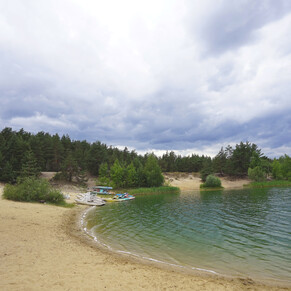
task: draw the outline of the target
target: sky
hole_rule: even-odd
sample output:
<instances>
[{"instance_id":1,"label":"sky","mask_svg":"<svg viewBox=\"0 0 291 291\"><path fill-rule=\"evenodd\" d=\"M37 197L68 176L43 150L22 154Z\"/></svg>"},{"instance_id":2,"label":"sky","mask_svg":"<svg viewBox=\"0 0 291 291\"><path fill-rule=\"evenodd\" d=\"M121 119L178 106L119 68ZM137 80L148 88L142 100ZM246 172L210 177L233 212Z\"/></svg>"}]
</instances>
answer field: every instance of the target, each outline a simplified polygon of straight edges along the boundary
<instances>
[{"instance_id":1,"label":"sky","mask_svg":"<svg viewBox=\"0 0 291 291\"><path fill-rule=\"evenodd\" d=\"M284 154L291 155L291 0L202 0L139 0L105 0L0 0L0 130L6 127L35 133L42 131L60 135L67 134L74 140L98 141L121 148L126 146L140 153L153 151L157 154L173 150L178 154L185 155L194 153L215 156L221 147L247 141L257 144L268 157L278 157Z\"/></svg>"}]
</instances>

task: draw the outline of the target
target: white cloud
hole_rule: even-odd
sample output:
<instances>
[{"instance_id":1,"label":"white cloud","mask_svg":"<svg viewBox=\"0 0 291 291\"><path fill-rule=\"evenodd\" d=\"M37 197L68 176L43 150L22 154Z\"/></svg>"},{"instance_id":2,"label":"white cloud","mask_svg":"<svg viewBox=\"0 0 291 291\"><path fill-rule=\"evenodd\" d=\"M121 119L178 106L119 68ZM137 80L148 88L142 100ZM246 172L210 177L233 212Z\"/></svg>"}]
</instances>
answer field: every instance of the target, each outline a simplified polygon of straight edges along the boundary
<instances>
[{"instance_id":1,"label":"white cloud","mask_svg":"<svg viewBox=\"0 0 291 291\"><path fill-rule=\"evenodd\" d=\"M78 128L72 124L70 122L66 117L62 115L57 118L51 118L45 115L43 115L37 112L34 116L28 117L27 118L23 117L15 117L10 120L10 125L14 127L19 129L22 128L30 128L31 131L36 132L40 129L38 128L43 128L44 131L53 128L56 130L60 130L64 133L67 131L75 130Z\"/></svg>"}]
</instances>

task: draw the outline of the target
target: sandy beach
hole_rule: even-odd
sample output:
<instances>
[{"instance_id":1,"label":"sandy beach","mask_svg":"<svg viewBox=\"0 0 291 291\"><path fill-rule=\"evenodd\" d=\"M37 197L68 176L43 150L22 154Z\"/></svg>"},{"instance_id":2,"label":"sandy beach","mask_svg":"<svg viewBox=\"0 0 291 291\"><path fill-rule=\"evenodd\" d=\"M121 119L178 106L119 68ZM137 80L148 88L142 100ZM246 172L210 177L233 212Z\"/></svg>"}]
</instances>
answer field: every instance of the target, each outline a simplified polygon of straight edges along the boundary
<instances>
[{"instance_id":1,"label":"sandy beach","mask_svg":"<svg viewBox=\"0 0 291 291\"><path fill-rule=\"evenodd\" d=\"M128 257L115 254L100 248L89 238L84 234L79 223L82 212L86 210L86 206L77 206L71 209L42 204L14 202L2 199L3 185L0 185L0 215L1 219L0 230L0 290L216 290L291 290L291 289L260 283L247 278L227 278L209 275L204 273L189 273L169 268L153 263L149 263ZM71 195L70 202L74 199L78 192L77 188L67 187L63 193Z\"/></svg>"}]
</instances>

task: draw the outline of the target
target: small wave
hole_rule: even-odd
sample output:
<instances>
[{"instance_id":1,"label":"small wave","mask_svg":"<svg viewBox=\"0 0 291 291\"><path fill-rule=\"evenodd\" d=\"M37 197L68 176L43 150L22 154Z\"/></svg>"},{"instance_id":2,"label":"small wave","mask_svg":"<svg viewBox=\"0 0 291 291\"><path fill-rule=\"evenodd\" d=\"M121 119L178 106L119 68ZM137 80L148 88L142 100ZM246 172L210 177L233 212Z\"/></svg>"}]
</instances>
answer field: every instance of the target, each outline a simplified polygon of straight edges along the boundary
<instances>
[{"instance_id":1,"label":"small wave","mask_svg":"<svg viewBox=\"0 0 291 291\"><path fill-rule=\"evenodd\" d=\"M110 245L104 243L99 240L98 239L96 235L94 235L92 231L87 229L88 228L84 225L86 217L88 213L91 209L90 208L85 211L84 212L81 218L81 226L84 232L90 237L98 244L108 249L113 252L118 253L120 253L132 256L157 263L166 265L178 268L189 269L196 270L204 272L212 273L213 274L220 275L220 274L212 270L194 267L186 267L181 265L170 263L163 261L155 259L156 258L147 257L128 251L117 250L112 248Z\"/></svg>"}]
</instances>

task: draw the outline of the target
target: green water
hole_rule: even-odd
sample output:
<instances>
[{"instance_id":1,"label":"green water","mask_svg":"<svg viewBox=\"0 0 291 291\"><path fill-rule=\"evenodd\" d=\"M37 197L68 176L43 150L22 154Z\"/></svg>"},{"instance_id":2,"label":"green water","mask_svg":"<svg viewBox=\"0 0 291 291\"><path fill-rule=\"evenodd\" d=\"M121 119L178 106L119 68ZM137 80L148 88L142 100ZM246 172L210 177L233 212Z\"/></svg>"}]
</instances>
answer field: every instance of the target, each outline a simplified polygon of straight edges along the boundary
<instances>
[{"instance_id":1,"label":"green water","mask_svg":"<svg viewBox=\"0 0 291 291\"><path fill-rule=\"evenodd\" d=\"M221 191L187 192L179 194L161 194L137 196L135 200L122 203L109 203L105 206L94 209L87 214L86 226L89 232L96 236L99 242L111 247L114 251L122 251L164 262L190 268L198 268L216 272L220 274L232 275L263 279L272 279L291 282L291 188L270 188L268 189L247 189L231 191Z\"/></svg>"}]
</instances>

